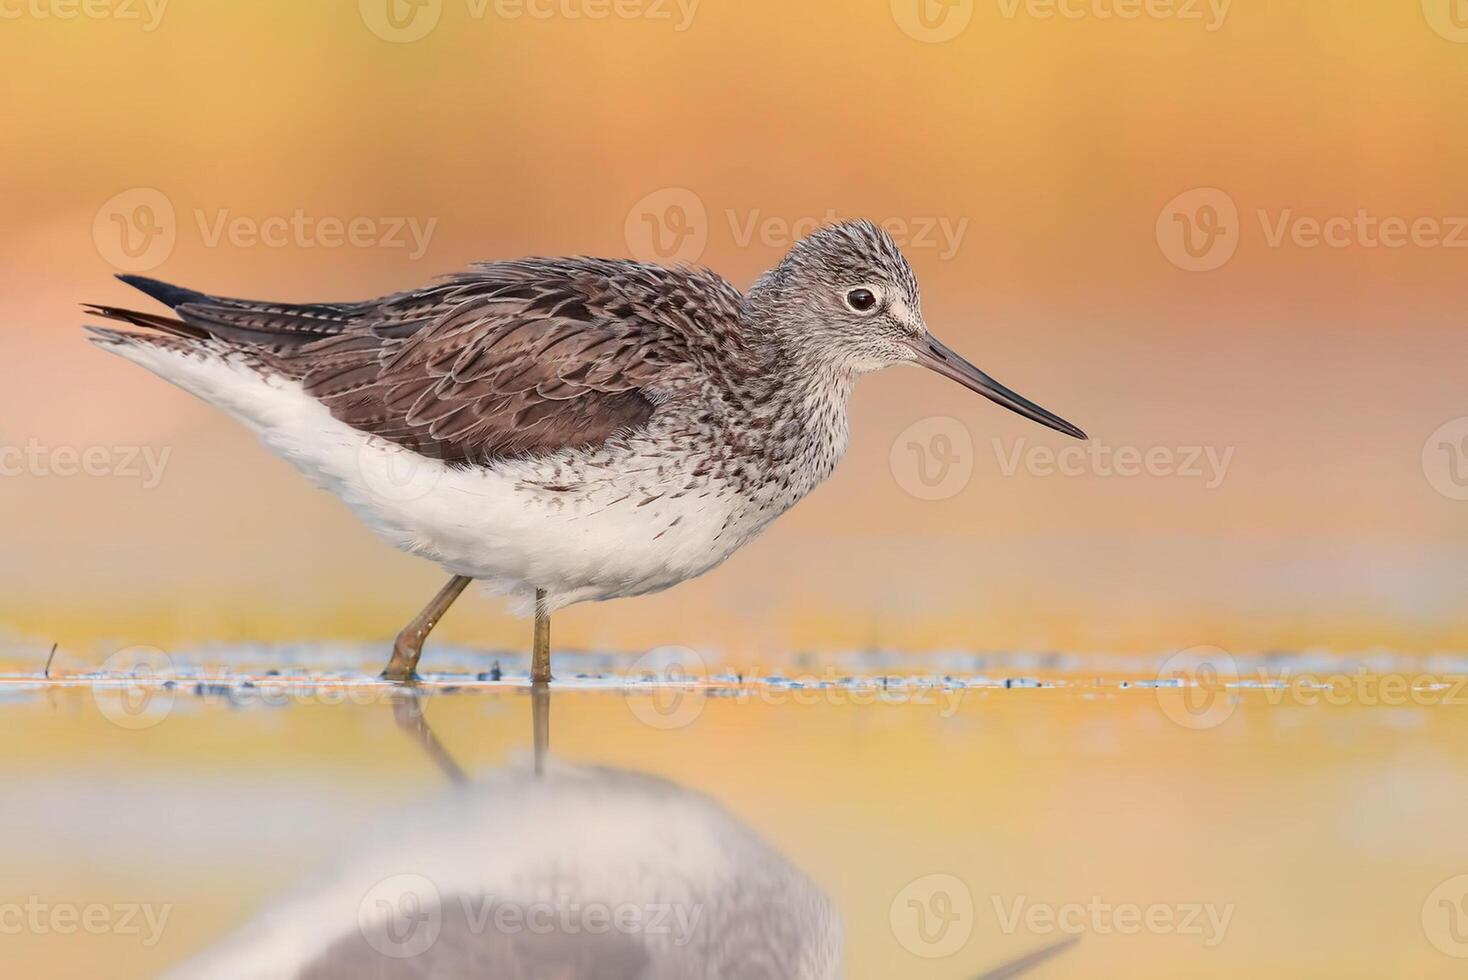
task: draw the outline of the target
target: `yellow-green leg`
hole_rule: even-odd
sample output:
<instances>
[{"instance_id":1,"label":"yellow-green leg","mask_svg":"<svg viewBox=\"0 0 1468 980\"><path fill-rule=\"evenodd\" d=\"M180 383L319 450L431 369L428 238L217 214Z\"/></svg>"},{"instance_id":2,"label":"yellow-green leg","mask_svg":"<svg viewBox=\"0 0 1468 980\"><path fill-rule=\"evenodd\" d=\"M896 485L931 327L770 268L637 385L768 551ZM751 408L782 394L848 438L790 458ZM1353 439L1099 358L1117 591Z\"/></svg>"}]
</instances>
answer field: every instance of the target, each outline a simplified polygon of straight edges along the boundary
<instances>
[{"instance_id":1,"label":"yellow-green leg","mask_svg":"<svg viewBox=\"0 0 1468 980\"><path fill-rule=\"evenodd\" d=\"M383 679L400 683L409 683L417 680L416 668L421 655L424 641L448 609L472 580L465 576L454 576L425 608L397 636L390 661L381 675Z\"/></svg>"},{"instance_id":2,"label":"yellow-green leg","mask_svg":"<svg viewBox=\"0 0 1468 980\"><path fill-rule=\"evenodd\" d=\"M546 592L537 588L535 602L535 620L531 675L532 684L547 684L552 680L550 662L550 623L549 614L546 608Z\"/></svg>"}]
</instances>

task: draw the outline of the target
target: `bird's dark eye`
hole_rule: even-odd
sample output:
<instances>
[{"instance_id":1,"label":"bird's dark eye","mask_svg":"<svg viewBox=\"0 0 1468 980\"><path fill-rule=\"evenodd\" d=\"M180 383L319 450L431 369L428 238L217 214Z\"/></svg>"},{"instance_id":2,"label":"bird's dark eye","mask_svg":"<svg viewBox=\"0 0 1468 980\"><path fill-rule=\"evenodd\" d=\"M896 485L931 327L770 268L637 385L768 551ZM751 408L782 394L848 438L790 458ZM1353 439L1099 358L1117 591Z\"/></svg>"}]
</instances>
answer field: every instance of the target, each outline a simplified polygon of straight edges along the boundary
<instances>
[{"instance_id":1,"label":"bird's dark eye","mask_svg":"<svg viewBox=\"0 0 1468 980\"><path fill-rule=\"evenodd\" d=\"M846 297L847 304L854 310L860 312L868 312L877 305L877 297L870 289L858 288L849 291Z\"/></svg>"}]
</instances>

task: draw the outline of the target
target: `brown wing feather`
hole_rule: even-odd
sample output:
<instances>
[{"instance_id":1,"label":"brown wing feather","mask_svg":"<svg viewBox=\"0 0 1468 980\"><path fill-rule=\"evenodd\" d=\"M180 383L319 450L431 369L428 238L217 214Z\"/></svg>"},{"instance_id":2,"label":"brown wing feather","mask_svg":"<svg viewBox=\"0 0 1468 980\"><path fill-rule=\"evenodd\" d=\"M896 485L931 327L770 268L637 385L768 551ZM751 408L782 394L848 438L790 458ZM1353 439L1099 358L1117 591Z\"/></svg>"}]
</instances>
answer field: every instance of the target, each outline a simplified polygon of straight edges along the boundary
<instances>
[{"instance_id":1,"label":"brown wing feather","mask_svg":"<svg viewBox=\"0 0 1468 980\"><path fill-rule=\"evenodd\" d=\"M235 342L280 347L306 343L338 334L361 316L361 311L346 306L332 307L322 304L291 306L267 304L251 304L246 301L211 300L207 302L187 302L174 308L181 321Z\"/></svg>"},{"instance_id":2,"label":"brown wing feather","mask_svg":"<svg viewBox=\"0 0 1468 980\"><path fill-rule=\"evenodd\" d=\"M493 264L419 292L388 297L339 334L275 351L273 359L346 424L453 464L482 463L514 456L598 447L615 434L645 426L659 403L697 376L699 320L717 319L717 328L737 323L739 293L712 273L676 271L612 260L527 260ZM230 326L258 330L258 321Z\"/></svg>"}]
</instances>

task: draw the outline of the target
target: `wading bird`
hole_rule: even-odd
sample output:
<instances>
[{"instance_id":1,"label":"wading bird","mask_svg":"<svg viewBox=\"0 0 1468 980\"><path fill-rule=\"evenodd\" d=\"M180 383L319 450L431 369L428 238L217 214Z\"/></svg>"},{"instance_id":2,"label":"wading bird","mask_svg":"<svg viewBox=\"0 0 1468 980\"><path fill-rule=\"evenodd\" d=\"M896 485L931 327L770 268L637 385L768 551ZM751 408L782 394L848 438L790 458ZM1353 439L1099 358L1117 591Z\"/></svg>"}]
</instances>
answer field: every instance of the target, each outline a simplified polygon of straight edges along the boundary
<instances>
[{"instance_id":1,"label":"wading bird","mask_svg":"<svg viewBox=\"0 0 1468 980\"><path fill-rule=\"evenodd\" d=\"M88 311L146 331L92 328L95 342L221 408L254 430L268 447L343 499L374 531L399 548L435 561L454 577L398 636L384 678L412 681L426 636L472 579L517 598L536 615L532 678L549 680L549 614L569 604L656 592L713 569L830 475L848 446L847 401L858 376L893 364L921 364L1032 420L1082 440L1083 431L1001 385L931 336L922 317L916 277L888 233L868 221L827 226L799 243L745 294L711 271L593 258L537 258L486 263L418 289L358 303L283 304L216 297L132 275L122 279L173 309L173 317L99 305Z\"/></svg>"}]
</instances>

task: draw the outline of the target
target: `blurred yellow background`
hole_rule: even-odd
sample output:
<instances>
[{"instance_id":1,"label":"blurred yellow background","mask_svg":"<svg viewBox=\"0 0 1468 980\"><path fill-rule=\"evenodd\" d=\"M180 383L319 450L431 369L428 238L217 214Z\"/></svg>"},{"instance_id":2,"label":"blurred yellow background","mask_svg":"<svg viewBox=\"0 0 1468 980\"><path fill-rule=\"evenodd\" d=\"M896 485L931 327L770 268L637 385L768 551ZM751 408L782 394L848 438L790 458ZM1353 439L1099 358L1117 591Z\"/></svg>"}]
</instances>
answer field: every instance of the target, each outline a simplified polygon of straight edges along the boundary
<instances>
[{"instance_id":1,"label":"blurred yellow background","mask_svg":"<svg viewBox=\"0 0 1468 980\"><path fill-rule=\"evenodd\" d=\"M831 482L718 571L656 597L574 608L556 617L556 645L636 648L680 642L755 661L792 646L1153 651L1183 647L1437 650L1468 647L1468 501L1468 334L1462 323L1468 241L1468 21L1450 3L1204 2L837 0L364 0L354 3L15 0L0 5L4 114L0 423L0 620L20 636L71 643L389 637L439 586L439 571L389 549L217 411L83 342L79 302L149 304L110 275L132 270L220 294L305 301L361 298L419 284L478 259L576 253L698 260L745 286L783 255L792 231L833 215L889 222L915 266L933 330L1006 383L1086 428L1104 455L1046 461L1065 441L932 376L897 370L865 380L852 404L852 451ZM475 645L524 645L530 628L482 598L450 614L441 637ZM1121 476L1116 455L1152 462Z\"/></svg>"}]
</instances>

